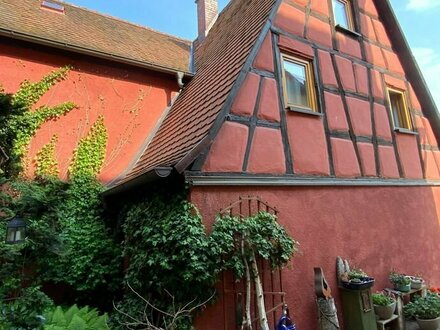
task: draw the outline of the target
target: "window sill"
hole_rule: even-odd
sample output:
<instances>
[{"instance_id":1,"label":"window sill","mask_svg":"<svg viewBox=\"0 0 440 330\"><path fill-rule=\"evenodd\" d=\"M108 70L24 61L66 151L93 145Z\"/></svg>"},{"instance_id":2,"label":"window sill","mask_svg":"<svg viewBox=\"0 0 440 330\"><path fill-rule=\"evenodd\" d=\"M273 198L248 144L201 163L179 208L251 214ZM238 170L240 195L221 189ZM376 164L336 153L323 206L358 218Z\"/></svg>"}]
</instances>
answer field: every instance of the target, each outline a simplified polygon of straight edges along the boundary
<instances>
[{"instance_id":1,"label":"window sill","mask_svg":"<svg viewBox=\"0 0 440 330\"><path fill-rule=\"evenodd\" d=\"M395 128L394 131L400 133L412 135L418 135L418 133L414 131L410 130L406 128Z\"/></svg>"},{"instance_id":2,"label":"window sill","mask_svg":"<svg viewBox=\"0 0 440 330\"><path fill-rule=\"evenodd\" d=\"M359 39L363 36L362 35L356 32L346 28L338 24L335 27L336 31L343 33L357 39Z\"/></svg>"},{"instance_id":3,"label":"window sill","mask_svg":"<svg viewBox=\"0 0 440 330\"><path fill-rule=\"evenodd\" d=\"M291 106L287 106L286 109L287 110L291 112L293 112L310 115L320 117L321 117L324 115L320 112L314 111L310 109L302 108Z\"/></svg>"}]
</instances>

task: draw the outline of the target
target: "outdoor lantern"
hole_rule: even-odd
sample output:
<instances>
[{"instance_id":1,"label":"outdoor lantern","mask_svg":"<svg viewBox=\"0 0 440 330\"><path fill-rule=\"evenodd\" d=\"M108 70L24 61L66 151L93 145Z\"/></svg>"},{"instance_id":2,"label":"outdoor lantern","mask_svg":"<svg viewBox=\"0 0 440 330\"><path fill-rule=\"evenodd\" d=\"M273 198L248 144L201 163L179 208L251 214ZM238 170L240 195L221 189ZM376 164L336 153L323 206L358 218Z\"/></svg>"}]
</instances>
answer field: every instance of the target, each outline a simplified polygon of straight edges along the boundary
<instances>
[{"instance_id":1,"label":"outdoor lantern","mask_svg":"<svg viewBox=\"0 0 440 330\"><path fill-rule=\"evenodd\" d=\"M13 218L8 221L7 226L6 239L6 243L13 244L20 243L24 241L25 240L26 228L26 222L21 218L17 216L14 216Z\"/></svg>"}]
</instances>

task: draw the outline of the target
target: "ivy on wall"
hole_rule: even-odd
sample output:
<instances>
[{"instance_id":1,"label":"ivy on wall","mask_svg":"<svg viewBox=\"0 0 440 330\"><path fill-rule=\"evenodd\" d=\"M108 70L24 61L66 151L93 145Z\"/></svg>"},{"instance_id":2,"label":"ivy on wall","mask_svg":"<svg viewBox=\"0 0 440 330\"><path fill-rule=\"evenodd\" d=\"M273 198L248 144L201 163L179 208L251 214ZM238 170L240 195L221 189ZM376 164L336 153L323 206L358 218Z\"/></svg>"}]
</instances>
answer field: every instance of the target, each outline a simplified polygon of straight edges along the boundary
<instances>
[{"instance_id":1,"label":"ivy on wall","mask_svg":"<svg viewBox=\"0 0 440 330\"><path fill-rule=\"evenodd\" d=\"M218 275L213 259L210 254L209 241L204 228L201 217L196 208L185 200L184 194L178 196L165 192L161 192L159 188L155 195L143 202L131 205L122 217L124 221L123 228L125 236L124 249L124 255L129 261L125 279L134 290L157 308L170 313L169 315L156 315L152 318L159 329L166 328L165 324L172 324L172 308L178 309L184 306L194 306L210 297L214 290L213 286ZM114 325L131 324L133 329L140 329L133 320L145 320L145 313L150 314L151 308L133 292L127 291L122 300L118 305L118 309L124 313L113 315ZM192 315L183 315L176 327L181 330L192 329Z\"/></svg>"},{"instance_id":2,"label":"ivy on wall","mask_svg":"<svg viewBox=\"0 0 440 330\"><path fill-rule=\"evenodd\" d=\"M67 102L51 107L44 105L32 111L33 107L48 90L58 82L66 79L71 67L67 66L60 69L53 71L38 82L32 83L26 80L21 84L19 90L13 95L4 93L4 90L0 89L0 118L2 122L0 129L0 144L4 149L10 158L7 164L6 172L10 175L17 175L23 167L22 161L26 153L30 141L42 124L50 120L56 119L66 114L77 107L73 102Z\"/></svg>"},{"instance_id":3,"label":"ivy on wall","mask_svg":"<svg viewBox=\"0 0 440 330\"><path fill-rule=\"evenodd\" d=\"M57 178L59 174L59 170L58 163L55 152L56 144L58 141L58 136L54 135L48 144L44 145L41 149L37 154L35 158L35 173L36 177L41 179L50 178Z\"/></svg>"},{"instance_id":4,"label":"ivy on wall","mask_svg":"<svg viewBox=\"0 0 440 330\"><path fill-rule=\"evenodd\" d=\"M93 177L98 174L104 162L106 151L108 137L107 130L104 123L104 117L100 116L91 128L89 134L80 141L74 152L74 156L71 164L69 168L69 173L72 178L79 176L89 176Z\"/></svg>"},{"instance_id":5,"label":"ivy on wall","mask_svg":"<svg viewBox=\"0 0 440 330\"><path fill-rule=\"evenodd\" d=\"M87 136L78 143L70 168L70 182L58 181L58 165L55 155L57 140L56 135L36 154L36 176L45 180L25 181L16 178L22 167L22 162L26 155L29 142L44 122L61 117L76 107L71 101L53 107L43 106L32 111L32 108L50 87L67 77L70 67L65 67L51 73L35 84L28 81L22 83L19 90L13 95L0 90L0 144L10 157L5 169L4 177L0 177L0 189L7 186L9 190L7 194L0 194L0 237L4 237L8 215L19 214L26 219L28 236L24 244L16 245L8 245L0 238L0 313L0 325L6 325L8 329L35 329L36 316L52 305L51 301L41 290L40 285L45 282L56 283L69 287L74 293L73 302L88 303L91 299L100 300L95 296L102 296L103 300L110 297L121 284L121 249L115 241L105 223L104 206L101 196L103 188L96 178L104 162L107 142L107 133L103 117L99 117Z\"/></svg>"}]
</instances>

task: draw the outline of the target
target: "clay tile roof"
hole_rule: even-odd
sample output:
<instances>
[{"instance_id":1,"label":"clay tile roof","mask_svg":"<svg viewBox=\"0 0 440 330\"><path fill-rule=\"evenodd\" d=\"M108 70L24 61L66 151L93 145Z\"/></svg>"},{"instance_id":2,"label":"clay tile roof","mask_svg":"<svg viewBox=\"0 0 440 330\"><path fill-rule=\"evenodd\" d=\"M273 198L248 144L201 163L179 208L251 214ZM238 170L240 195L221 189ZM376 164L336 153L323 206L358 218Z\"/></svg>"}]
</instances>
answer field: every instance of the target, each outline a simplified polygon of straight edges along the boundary
<instances>
[{"instance_id":1,"label":"clay tile roof","mask_svg":"<svg viewBox=\"0 0 440 330\"><path fill-rule=\"evenodd\" d=\"M131 180L159 166L172 166L176 164L200 143L207 135L224 104L226 99L265 23L276 0L233 0L222 12L203 43L196 51L195 63L197 67L195 76L184 89L167 116L150 144L130 172L117 185Z\"/></svg>"},{"instance_id":2,"label":"clay tile roof","mask_svg":"<svg viewBox=\"0 0 440 330\"><path fill-rule=\"evenodd\" d=\"M49 10L40 8L41 0L0 0L0 34L23 39L30 39L44 43L48 42L55 46L64 46L81 50L87 50L98 53L126 59L142 64L177 71L189 72L189 63L191 42L108 16L62 2L50 1L65 6L64 14Z\"/></svg>"}]
</instances>

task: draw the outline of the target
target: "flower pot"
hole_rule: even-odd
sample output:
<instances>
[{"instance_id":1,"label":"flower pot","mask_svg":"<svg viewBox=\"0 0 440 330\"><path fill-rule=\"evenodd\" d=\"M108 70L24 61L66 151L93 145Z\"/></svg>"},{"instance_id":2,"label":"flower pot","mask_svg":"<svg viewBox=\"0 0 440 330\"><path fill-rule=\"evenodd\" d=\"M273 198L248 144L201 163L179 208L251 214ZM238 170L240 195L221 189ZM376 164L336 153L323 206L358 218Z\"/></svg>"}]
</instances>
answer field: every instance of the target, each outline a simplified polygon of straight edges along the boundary
<instances>
[{"instance_id":1,"label":"flower pot","mask_svg":"<svg viewBox=\"0 0 440 330\"><path fill-rule=\"evenodd\" d=\"M411 280L411 289L421 289L423 285L423 281L421 280Z\"/></svg>"},{"instance_id":2,"label":"flower pot","mask_svg":"<svg viewBox=\"0 0 440 330\"><path fill-rule=\"evenodd\" d=\"M437 319L429 319L427 320L415 318L419 326L422 330L436 330L440 329L440 317L435 318Z\"/></svg>"},{"instance_id":3,"label":"flower pot","mask_svg":"<svg viewBox=\"0 0 440 330\"><path fill-rule=\"evenodd\" d=\"M410 283L406 285L403 284L399 285L394 284L394 289L402 292L409 292L411 289L411 283Z\"/></svg>"},{"instance_id":4,"label":"flower pot","mask_svg":"<svg viewBox=\"0 0 440 330\"><path fill-rule=\"evenodd\" d=\"M375 313L379 318L379 319L384 320L390 319L394 313L396 306L396 302L395 300L392 304L385 306L378 305L374 305L374 309Z\"/></svg>"},{"instance_id":5,"label":"flower pot","mask_svg":"<svg viewBox=\"0 0 440 330\"><path fill-rule=\"evenodd\" d=\"M355 282L352 280L351 280L348 282L342 281L342 283L343 287L348 289L355 290L361 290L372 287L373 286L375 281L374 278L366 277L362 278L361 278L359 282Z\"/></svg>"}]
</instances>

